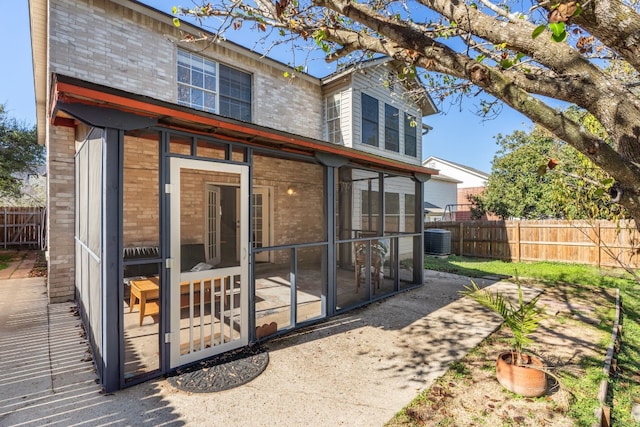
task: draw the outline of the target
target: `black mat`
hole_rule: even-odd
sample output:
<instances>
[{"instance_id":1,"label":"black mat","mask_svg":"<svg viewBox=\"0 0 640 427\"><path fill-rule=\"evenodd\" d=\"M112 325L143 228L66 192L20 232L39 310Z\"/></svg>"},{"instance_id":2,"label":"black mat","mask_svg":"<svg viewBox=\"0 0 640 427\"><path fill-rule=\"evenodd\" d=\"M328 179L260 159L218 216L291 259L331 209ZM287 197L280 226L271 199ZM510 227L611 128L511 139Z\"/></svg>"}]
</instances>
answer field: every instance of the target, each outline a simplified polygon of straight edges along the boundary
<instances>
[{"instance_id":1,"label":"black mat","mask_svg":"<svg viewBox=\"0 0 640 427\"><path fill-rule=\"evenodd\" d=\"M174 374L166 379L169 383L180 390L197 393L215 392L230 389L245 384L260 375L268 365L269 359L267 351L257 344L217 356L213 358L201 361L196 364L183 368L179 368Z\"/></svg>"}]
</instances>

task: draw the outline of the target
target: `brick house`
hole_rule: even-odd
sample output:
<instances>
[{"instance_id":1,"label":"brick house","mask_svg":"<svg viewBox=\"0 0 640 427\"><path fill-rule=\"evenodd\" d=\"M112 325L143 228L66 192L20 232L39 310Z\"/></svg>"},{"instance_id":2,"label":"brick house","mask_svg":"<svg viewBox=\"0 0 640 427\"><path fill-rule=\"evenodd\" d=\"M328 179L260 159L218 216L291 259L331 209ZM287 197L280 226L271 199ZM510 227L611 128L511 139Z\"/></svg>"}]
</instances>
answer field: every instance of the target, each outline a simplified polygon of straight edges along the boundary
<instances>
[{"instance_id":1,"label":"brick house","mask_svg":"<svg viewBox=\"0 0 640 427\"><path fill-rule=\"evenodd\" d=\"M48 291L50 302L77 300L94 355L97 373L106 391L116 390L169 372L178 367L284 333L423 283L422 186L437 171L421 166L421 119L436 111L427 94L409 92L405 84L385 89L381 79L393 78L398 65L384 58L319 79L304 73L286 82L283 75L288 66L232 43L183 43L181 31L202 32L186 23L176 30L170 16L133 0L29 0L39 139L48 149Z\"/></svg>"}]
</instances>

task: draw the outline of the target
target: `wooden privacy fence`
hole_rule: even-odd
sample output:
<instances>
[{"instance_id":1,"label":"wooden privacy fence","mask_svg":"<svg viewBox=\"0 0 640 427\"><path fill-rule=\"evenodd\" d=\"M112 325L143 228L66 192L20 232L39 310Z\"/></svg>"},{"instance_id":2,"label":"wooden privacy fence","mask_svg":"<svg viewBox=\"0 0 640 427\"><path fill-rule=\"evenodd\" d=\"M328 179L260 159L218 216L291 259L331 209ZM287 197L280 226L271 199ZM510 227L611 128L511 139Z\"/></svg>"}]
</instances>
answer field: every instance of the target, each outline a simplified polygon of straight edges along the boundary
<instances>
[{"instance_id":1,"label":"wooden privacy fence","mask_svg":"<svg viewBox=\"0 0 640 427\"><path fill-rule=\"evenodd\" d=\"M5 248L19 246L26 246L40 249L44 249L46 244L45 228L46 212L45 207L0 207L0 247Z\"/></svg>"},{"instance_id":2,"label":"wooden privacy fence","mask_svg":"<svg viewBox=\"0 0 640 427\"><path fill-rule=\"evenodd\" d=\"M640 267L640 261L637 251L640 247L640 235L636 230L633 222L622 222L598 221L594 222L580 221L544 220L540 221L482 221L425 223L425 229L441 229L451 231L451 253L464 256L521 261L548 261L569 262L594 265L600 267L620 267L616 258L634 268Z\"/></svg>"}]
</instances>

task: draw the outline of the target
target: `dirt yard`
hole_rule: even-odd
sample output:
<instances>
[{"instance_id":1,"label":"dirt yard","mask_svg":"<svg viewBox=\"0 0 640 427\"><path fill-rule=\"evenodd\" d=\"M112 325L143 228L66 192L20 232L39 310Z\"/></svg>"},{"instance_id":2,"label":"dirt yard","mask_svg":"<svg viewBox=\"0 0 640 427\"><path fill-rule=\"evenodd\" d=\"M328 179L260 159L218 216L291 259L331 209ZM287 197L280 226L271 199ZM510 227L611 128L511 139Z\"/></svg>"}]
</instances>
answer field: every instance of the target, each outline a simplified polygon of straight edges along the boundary
<instances>
[{"instance_id":1,"label":"dirt yard","mask_svg":"<svg viewBox=\"0 0 640 427\"><path fill-rule=\"evenodd\" d=\"M539 356L553 376L549 376L547 394L539 398L522 398L504 389L495 379L495 362L499 353L509 349L508 333L502 329L493 334L463 359L451 366L449 371L428 390L414 401L406 411L389 422L387 426L555 426L591 425L596 419L592 414L598 404L596 395L612 325L612 312L615 302L614 292L597 289L578 289L569 285L558 285L551 287L535 284L529 284L544 290L539 304L545 309L546 317L532 337L535 343L530 347L530 352ZM591 385L588 390L576 388L575 378L588 378ZM573 417L582 417L583 421L576 421Z\"/></svg>"}]
</instances>

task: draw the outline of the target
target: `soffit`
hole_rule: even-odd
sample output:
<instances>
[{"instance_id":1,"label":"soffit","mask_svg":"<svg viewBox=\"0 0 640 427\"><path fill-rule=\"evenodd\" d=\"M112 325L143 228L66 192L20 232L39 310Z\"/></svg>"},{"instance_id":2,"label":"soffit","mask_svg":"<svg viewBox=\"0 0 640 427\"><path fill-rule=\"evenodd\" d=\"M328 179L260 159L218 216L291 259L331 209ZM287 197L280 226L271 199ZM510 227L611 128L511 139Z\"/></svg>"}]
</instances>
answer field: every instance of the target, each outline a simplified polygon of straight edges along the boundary
<instances>
[{"instance_id":1,"label":"soffit","mask_svg":"<svg viewBox=\"0 0 640 427\"><path fill-rule=\"evenodd\" d=\"M72 118L65 111L64 105L76 103L113 109L155 119L159 125L173 128L177 128L248 144L274 148L312 156L316 153L325 153L344 157L358 165L403 173L438 175L436 170L393 160L346 147L285 132L275 129L199 111L186 107L98 85L63 75L53 75L50 114L53 124L60 124Z\"/></svg>"}]
</instances>

